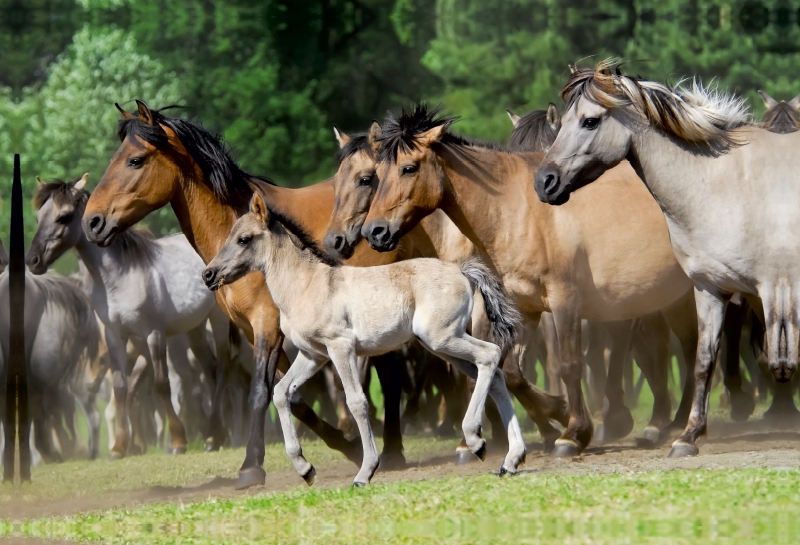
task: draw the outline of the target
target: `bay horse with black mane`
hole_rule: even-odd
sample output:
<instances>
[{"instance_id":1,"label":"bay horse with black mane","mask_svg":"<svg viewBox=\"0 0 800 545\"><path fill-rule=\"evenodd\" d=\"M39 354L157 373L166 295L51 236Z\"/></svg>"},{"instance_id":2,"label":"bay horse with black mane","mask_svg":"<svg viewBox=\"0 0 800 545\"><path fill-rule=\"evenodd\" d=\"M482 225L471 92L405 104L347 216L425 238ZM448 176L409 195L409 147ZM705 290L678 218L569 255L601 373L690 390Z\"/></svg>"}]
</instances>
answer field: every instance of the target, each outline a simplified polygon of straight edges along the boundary
<instances>
[{"instance_id":1,"label":"bay horse with black mane","mask_svg":"<svg viewBox=\"0 0 800 545\"><path fill-rule=\"evenodd\" d=\"M152 110L142 101L137 101L138 112L129 113L117 106L122 116L119 127L120 147L87 204L83 220L84 229L89 240L102 246L110 244L116 235L130 227L152 212L168 204L172 206L183 232L204 262L208 263L219 251L238 217L247 211L251 196L257 191L271 208L297 218L314 237L321 241L333 206L333 189L329 180L299 189L280 188L264 178L245 173L230 157L221 140L199 125L182 119L168 117L158 110ZM266 287L263 275L256 272L229 286L224 286L216 292L217 302L236 325L242 328L255 349L255 368L248 402L250 413L250 437L236 487L243 488L264 483L266 476L263 466L265 417L279 363L285 371L290 364L282 349L284 338L279 326L279 311ZM404 463L399 417L401 380L393 374L398 367L391 365L376 365L386 396L385 457ZM341 432L321 419L301 400L292 404L292 413L324 440L327 445L341 452L358 464L362 456L360 443L347 441ZM382 255L361 244L348 264L377 265L393 261L394 254Z\"/></svg>"}]
</instances>

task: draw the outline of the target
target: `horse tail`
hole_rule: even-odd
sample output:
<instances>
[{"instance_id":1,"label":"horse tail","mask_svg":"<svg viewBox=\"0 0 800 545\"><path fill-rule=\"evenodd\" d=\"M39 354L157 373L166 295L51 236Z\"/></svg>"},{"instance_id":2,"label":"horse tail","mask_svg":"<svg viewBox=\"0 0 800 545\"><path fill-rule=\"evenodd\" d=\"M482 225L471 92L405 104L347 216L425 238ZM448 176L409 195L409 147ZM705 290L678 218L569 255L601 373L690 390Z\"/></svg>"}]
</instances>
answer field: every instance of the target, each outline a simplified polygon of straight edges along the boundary
<instances>
[{"instance_id":1,"label":"horse tail","mask_svg":"<svg viewBox=\"0 0 800 545\"><path fill-rule=\"evenodd\" d=\"M504 351L512 345L516 338L518 326L522 320L520 312L510 300L502 284L486 265L476 258L470 257L461 262L460 271L469 281L473 288L478 290L482 295L486 312L491 328L492 341Z\"/></svg>"}]
</instances>

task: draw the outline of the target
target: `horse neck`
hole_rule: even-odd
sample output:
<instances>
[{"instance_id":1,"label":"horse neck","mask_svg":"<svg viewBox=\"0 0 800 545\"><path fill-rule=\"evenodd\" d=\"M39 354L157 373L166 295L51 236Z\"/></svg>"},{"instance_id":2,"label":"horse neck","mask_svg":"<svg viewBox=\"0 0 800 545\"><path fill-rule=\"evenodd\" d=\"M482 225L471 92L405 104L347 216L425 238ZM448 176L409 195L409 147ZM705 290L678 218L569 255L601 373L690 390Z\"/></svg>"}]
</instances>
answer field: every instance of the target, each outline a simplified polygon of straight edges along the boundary
<instances>
[{"instance_id":1,"label":"horse neck","mask_svg":"<svg viewBox=\"0 0 800 545\"><path fill-rule=\"evenodd\" d=\"M293 315L293 304L309 305L309 292L316 277L324 269L331 269L327 265L317 262L302 254L302 251L295 247L286 234L278 235L270 233L266 241L267 250L259 253L263 258L261 265L267 286L275 302L283 314ZM327 283L320 283L323 287Z\"/></svg>"},{"instance_id":2,"label":"horse neck","mask_svg":"<svg viewBox=\"0 0 800 545\"><path fill-rule=\"evenodd\" d=\"M106 292L108 287L112 286L123 277L123 271L119 264L118 260L110 248L102 248L90 242L82 231L79 240L75 247L88 272L92 279L92 290L102 289Z\"/></svg>"},{"instance_id":3,"label":"horse neck","mask_svg":"<svg viewBox=\"0 0 800 545\"><path fill-rule=\"evenodd\" d=\"M235 210L230 206L222 203L214 193L206 181L202 172L194 163L193 168L181 176L180 191L176 191L171 203L183 233L206 265L217 254L222 247L238 216Z\"/></svg>"},{"instance_id":4,"label":"horse neck","mask_svg":"<svg viewBox=\"0 0 800 545\"><path fill-rule=\"evenodd\" d=\"M535 197L532 180L544 154L538 153L511 154L484 148L461 149L454 151L448 149L439 154L444 173L444 195L440 207L466 237L473 243L480 253L491 260L496 249L507 246L510 229L519 229L522 225L533 227L531 219L532 207L537 217L548 213L547 206L540 203Z\"/></svg>"}]
</instances>

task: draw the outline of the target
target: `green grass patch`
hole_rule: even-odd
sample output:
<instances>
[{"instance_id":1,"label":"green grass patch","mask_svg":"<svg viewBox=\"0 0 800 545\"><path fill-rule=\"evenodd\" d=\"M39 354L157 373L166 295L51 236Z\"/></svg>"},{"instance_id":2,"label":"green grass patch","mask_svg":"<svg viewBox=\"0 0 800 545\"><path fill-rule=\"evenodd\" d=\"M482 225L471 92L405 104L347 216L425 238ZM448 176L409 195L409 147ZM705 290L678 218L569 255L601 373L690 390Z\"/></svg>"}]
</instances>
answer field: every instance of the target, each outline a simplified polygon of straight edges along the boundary
<instances>
[{"instance_id":1,"label":"green grass patch","mask_svg":"<svg viewBox=\"0 0 800 545\"><path fill-rule=\"evenodd\" d=\"M139 508L0 526L0 535L19 535L123 543L324 543L329 544L424 543L790 543L800 528L800 494L797 486L800 470L741 469L576 475L536 472L503 479L488 475L375 485L360 489L307 489L301 486L288 492L226 500L210 500L190 505L156 504Z\"/></svg>"}]
</instances>

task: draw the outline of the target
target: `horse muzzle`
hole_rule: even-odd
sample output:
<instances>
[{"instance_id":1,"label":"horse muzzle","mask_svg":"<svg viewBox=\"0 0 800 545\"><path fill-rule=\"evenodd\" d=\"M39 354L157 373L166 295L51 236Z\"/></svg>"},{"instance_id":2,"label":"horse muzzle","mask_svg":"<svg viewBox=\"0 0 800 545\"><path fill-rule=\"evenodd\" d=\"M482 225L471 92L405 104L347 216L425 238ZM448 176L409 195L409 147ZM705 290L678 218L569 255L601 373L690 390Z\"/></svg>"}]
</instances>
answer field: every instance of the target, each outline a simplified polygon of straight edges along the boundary
<instances>
[{"instance_id":1,"label":"horse muzzle","mask_svg":"<svg viewBox=\"0 0 800 545\"><path fill-rule=\"evenodd\" d=\"M336 258L343 259L349 259L353 255L356 245L351 243L345 233L329 233L324 237L323 244L325 249L328 254Z\"/></svg>"},{"instance_id":2,"label":"horse muzzle","mask_svg":"<svg viewBox=\"0 0 800 545\"><path fill-rule=\"evenodd\" d=\"M534 180L534 188L540 201L549 204L562 204L568 200L568 194L559 172L554 166L543 166L537 173Z\"/></svg>"},{"instance_id":3,"label":"horse muzzle","mask_svg":"<svg viewBox=\"0 0 800 545\"><path fill-rule=\"evenodd\" d=\"M393 230L388 221L382 220L376 220L365 226L362 230L362 234L367 240L372 248L377 251L384 252L395 250L399 242L399 230Z\"/></svg>"},{"instance_id":4,"label":"horse muzzle","mask_svg":"<svg viewBox=\"0 0 800 545\"><path fill-rule=\"evenodd\" d=\"M208 267L203 270L202 274L202 278L207 288L211 291L216 291L220 289L224 283L224 276L219 275L219 271L213 267Z\"/></svg>"},{"instance_id":5,"label":"horse muzzle","mask_svg":"<svg viewBox=\"0 0 800 545\"><path fill-rule=\"evenodd\" d=\"M95 213L84 217L82 223L83 230L90 242L94 243L101 247L107 247L112 243L119 229L118 222L114 220L108 220L103 214Z\"/></svg>"},{"instance_id":6,"label":"horse muzzle","mask_svg":"<svg viewBox=\"0 0 800 545\"><path fill-rule=\"evenodd\" d=\"M48 267L46 262L39 252L31 252L29 251L26 257L25 261L28 269L31 273L35 275L39 275L43 274L47 271Z\"/></svg>"}]
</instances>

